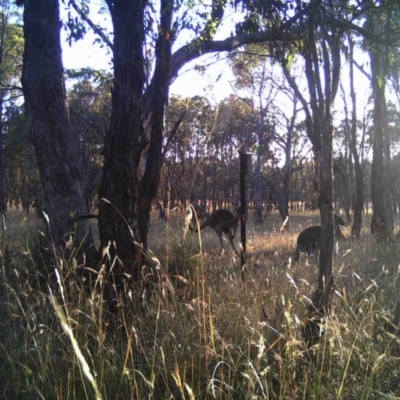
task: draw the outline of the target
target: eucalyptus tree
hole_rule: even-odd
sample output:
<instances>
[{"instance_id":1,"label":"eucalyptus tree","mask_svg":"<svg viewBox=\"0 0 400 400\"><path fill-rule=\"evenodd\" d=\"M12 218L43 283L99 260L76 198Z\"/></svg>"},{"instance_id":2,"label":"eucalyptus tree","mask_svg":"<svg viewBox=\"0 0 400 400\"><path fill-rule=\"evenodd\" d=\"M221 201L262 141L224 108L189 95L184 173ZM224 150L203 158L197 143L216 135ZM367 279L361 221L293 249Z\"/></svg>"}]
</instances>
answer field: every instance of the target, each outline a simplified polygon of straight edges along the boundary
<instances>
[{"instance_id":1,"label":"eucalyptus tree","mask_svg":"<svg viewBox=\"0 0 400 400\"><path fill-rule=\"evenodd\" d=\"M360 159L360 153L357 147L357 128L358 124L357 117L357 111L354 66L354 41L351 35L347 35L349 67L349 74L350 80L349 84L351 104L351 120L349 130L350 135L349 142L350 151L353 159L354 167L354 176L355 188L353 196L353 206L354 218L351 233L352 236L359 237L360 235L362 224L362 216L364 205L364 192L363 188L364 180L364 172L362 166L362 159ZM363 134L360 147L363 147L365 137Z\"/></svg>"},{"instance_id":2,"label":"eucalyptus tree","mask_svg":"<svg viewBox=\"0 0 400 400\"><path fill-rule=\"evenodd\" d=\"M106 5L112 20L113 40L109 40L103 30L91 24L112 51L114 70L110 124L105 137L103 174L99 192L99 225L101 248L109 250L108 255L112 263L118 257L122 269L136 280L140 279L142 252L138 242L146 245L151 204L157 193L161 173L164 131L164 116L170 82L175 79L183 66L205 54L227 52L246 44L270 41L290 41L299 37L299 26L306 24L310 17L313 22L321 1L314 1L307 4L294 1L234 1L218 0L193 6L192 2L165 0L156 1L106 0ZM59 4L57 0L17 0L24 5L24 21L25 43L23 80L27 110L49 213L52 232L57 238L68 230L67 224L71 211L84 215L86 209L80 163L76 155L77 138L71 127L65 102L65 92L62 74L60 39ZM231 5L242 8L243 19L236 27L236 34L217 41L215 35ZM78 238L89 230L89 225L84 221L78 225ZM148 59L145 49L154 49L154 59ZM179 43L180 47L172 52L172 47ZM90 1L85 1L84 6L90 6ZM81 15L87 19L87 12ZM77 5L70 0L68 4Z\"/></svg>"},{"instance_id":3,"label":"eucalyptus tree","mask_svg":"<svg viewBox=\"0 0 400 400\"><path fill-rule=\"evenodd\" d=\"M388 153L387 140L388 131L386 108L386 87L385 78L388 73L388 58L389 54L387 46L373 42L367 42L371 64L371 80L373 104L373 157L371 173L371 194L373 210L373 214L371 224L371 232L379 238L387 238L390 234L393 228L392 213L389 211L387 202L388 198L387 194L389 189L386 177L388 172L387 164L386 160L390 160L390 153ZM370 12L367 18L368 28L376 34L384 35L386 30L385 23L377 18L375 13Z\"/></svg>"},{"instance_id":4,"label":"eucalyptus tree","mask_svg":"<svg viewBox=\"0 0 400 400\"><path fill-rule=\"evenodd\" d=\"M340 52L340 46L344 29L337 26L334 21L330 21L328 16L339 14L340 10L335 2L311 2L314 6L313 11L308 19L304 33L304 40L298 43L297 47L292 46L272 49L280 61L285 75L301 103L305 116L306 131L312 145L316 170L314 184L319 194L318 202L321 218L321 247L319 262L318 289L313 298L313 304L317 312L323 312L329 303L329 299L334 283L332 268L332 259L334 239L333 210L332 142L332 109L338 89L341 63ZM296 52L303 61L307 85L307 98L302 92L297 82L291 73L291 63ZM314 339L314 326L310 324L305 328L311 330L305 333L311 344Z\"/></svg>"},{"instance_id":5,"label":"eucalyptus tree","mask_svg":"<svg viewBox=\"0 0 400 400\"><path fill-rule=\"evenodd\" d=\"M47 231L53 241L62 247L70 250L72 242L70 238L74 237L84 250L83 243L86 237L89 246L92 242L89 220L85 220L74 229L68 223L73 213L80 215L87 214L88 210L85 199L81 162L78 149L79 143L77 136L72 129L66 102L66 93L64 81L64 74L61 55L59 3L57 0L42 0L26 1L18 0L17 4L24 5L24 28L25 46L24 51L22 81L25 99L25 105L29 123L32 142L34 147L44 193L44 202L49 221Z\"/></svg>"},{"instance_id":6,"label":"eucalyptus tree","mask_svg":"<svg viewBox=\"0 0 400 400\"><path fill-rule=\"evenodd\" d=\"M364 45L370 58L371 74L370 73L373 103L373 131L372 135L373 141L373 157L371 173L371 194L373 209L373 216L371 224L371 232L379 238L387 238L393 231L393 213L390 195L391 180L390 175L390 137L386 96L387 88L386 82L391 73L392 66L396 64L398 45L400 41L400 6L398 2L378 1L378 7L370 8L366 16L365 27L376 37L381 37L380 41L372 40L368 37L364 39Z\"/></svg>"},{"instance_id":7,"label":"eucalyptus tree","mask_svg":"<svg viewBox=\"0 0 400 400\"><path fill-rule=\"evenodd\" d=\"M126 268L134 277L138 278L137 258L140 254L130 235L146 245L151 203L157 193L162 163L163 122L165 105L168 99L168 91L170 82L175 79L183 66L205 54L230 51L244 44L274 40L289 40L293 38L290 32L297 24L300 17L306 14L308 7L298 7L290 19L284 14L278 16L275 25L256 33L245 33L246 26L252 22L251 3L236 1L235 5L243 7L245 17L236 35L230 36L223 40L215 40L215 35L229 5L228 1L214 0L209 4L191 8L189 4L167 0L151 3L141 1L133 3L127 0L107 1L113 25L114 41L112 49L114 66L113 100L110 126L105 143L105 162L99 196L108 200L113 206L105 202L100 202L99 213L99 227L102 247L106 247L110 241L118 243L118 254ZM155 58L151 76L147 75L146 62L143 50L145 44L149 39L155 46ZM172 53L172 45L178 42L179 33L187 36L192 28L191 39ZM281 2L271 2L262 12L279 14L283 6ZM153 14L157 9L157 27L152 30L148 15L149 9ZM139 166L144 154L146 155L144 174L139 175ZM174 19L173 14L177 8L181 10ZM197 20L195 15L201 15L205 19ZM125 216L125 220L121 219L120 213Z\"/></svg>"},{"instance_id":8,"label":"eucalyptus tree","mask_svg":"<svg viewBox=\"0 0 400 400\"><path fill-rule=\"evenodd\" d=\"M333 191L332 134L333 130L332 119L332 111L338 89L342 59L340 51L344 38L344 33L353 31L374 41L380 41L381 37L362 27L363 17L369 8L375 9L380 5L373 2L350 4L346 0L334 2L320 1L311 1L312 10L307 21L303 39L294 44L273 47L272 51L281 62L282 67L287 79L300 99L304 111L307 134L312 144L316 168L315 179L315 187L319 194L318 201L321 217L322 235L319 265L318 289L313 298L314 307L318 313L325 310L329 302L330 294L333 288L332 259L334 234L333 219ZM291 75L291 67L296 56L302 59L307 83L307 96L303 95L298 84ZM314 329L311 323L306 329ZM306 334L312 336L312 331Z\"/></svg>"}]
</instances>

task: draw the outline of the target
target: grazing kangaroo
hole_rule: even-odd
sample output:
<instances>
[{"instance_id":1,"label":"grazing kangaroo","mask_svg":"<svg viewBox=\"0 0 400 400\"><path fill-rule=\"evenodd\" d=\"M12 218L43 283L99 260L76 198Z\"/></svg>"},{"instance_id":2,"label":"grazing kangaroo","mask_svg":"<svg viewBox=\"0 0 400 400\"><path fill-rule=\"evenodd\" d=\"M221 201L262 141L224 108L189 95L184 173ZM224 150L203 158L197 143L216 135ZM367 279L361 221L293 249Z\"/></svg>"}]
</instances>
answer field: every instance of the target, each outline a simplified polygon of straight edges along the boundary
<instances>
[{"instance_id":1,"label":"grazing kangaroo","mask_svg":"<svg viewBox=\"0 0 400 400\"><path fill-rule=\"evenodd\" d=\"M297 243L296 252L293 259L294 261L298 261L301 252L307 252L307 265L310 254L318 251L320 246L321 230L321 226L313 226L303 230L298 236ZM340 229L340 225L344 226L345 222L338 216L334 215L335 235L336 240L344 240L345 238L343 234Z\"/></svg>"},{"instance_id":2,"label":"grazing kangaroo","mask_svg":"<svg viewBox=\"0 0 400 400\"><path fill-rule=\"evenodd\" d=\"M238 256L240 253L236 247L233 240L235 237L238 224L241 218L240 214L239 209L236 209L238 215L234 216L230 211L224 209L220 209L213 212L200 226L200 228L197 227L193 228L191 223L189 223L189 229L194 232L201 231L207 227L211 227L216 233L220 241L222 249L225 250L222 237L223 233L226 235L233 249ZM187 212L189 221L193 223L194 215L191 207L189 207Z\"/></svg>"}]
</instances>

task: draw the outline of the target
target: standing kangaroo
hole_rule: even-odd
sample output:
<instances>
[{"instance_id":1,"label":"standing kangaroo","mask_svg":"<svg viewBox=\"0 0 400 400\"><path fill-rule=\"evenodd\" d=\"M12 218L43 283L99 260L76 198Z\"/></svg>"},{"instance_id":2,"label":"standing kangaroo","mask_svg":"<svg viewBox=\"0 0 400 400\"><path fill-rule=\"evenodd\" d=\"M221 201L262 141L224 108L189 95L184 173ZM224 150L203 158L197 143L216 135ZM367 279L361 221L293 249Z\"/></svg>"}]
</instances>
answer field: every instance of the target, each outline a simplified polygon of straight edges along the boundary
<instances>
[{"instance_id":1,"label":"standing kangaroo","mask_svg":"<svg viewBox=\"0 0 400 400\"><path fill-rule=\"evenodd\" d=\"M236 208L237 214L235 217L230 211L224 209L220 209L213 212L199 227L197 226L193 228L191 223L189 223L189 230L196 232L203 230L207 227L211 227L217 235L220 241L222 249L225 250L222 237L223 233L226 235L233 249L238 256L240 253L236 247L233 240L235 237L238 224L241 218L240 212ZM194 215L191 207L189 207L187 212L189 217L187 217L190 222L194 222Z\"/></svg>"},{"instance_id":2,"label":"standing kangaroo","mask_svg":"<svg viewBox=\"0 0 400 400\"><path fill-rule=\"evenodd\" d=\"M310 254L318 251L320 246L321 230L321 226L313 226L303 230L298 236L297 243L296 252L293 259L294 261L298 261L301 252L307 252L307 265ZM336 240L344 240L345 238L343 234L340 229L340 225L344 226L345 222L339 217L335 213L334 218L335 232L335 236Z\"/></svg>"}]
</instances>

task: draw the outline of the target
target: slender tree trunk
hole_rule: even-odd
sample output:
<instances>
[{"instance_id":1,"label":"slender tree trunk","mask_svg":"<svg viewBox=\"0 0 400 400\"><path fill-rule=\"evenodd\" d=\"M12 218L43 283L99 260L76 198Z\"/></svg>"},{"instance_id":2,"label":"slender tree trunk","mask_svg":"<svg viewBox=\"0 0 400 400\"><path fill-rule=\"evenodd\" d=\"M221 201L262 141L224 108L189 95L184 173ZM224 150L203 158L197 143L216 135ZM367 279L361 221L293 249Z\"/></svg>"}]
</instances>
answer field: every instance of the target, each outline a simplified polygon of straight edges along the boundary
<instances>
[{"instance_id":1,"label":"slender tree trunk","mask_svg":"<svg viewBox=\"0 0 400 400\"><path fill-rule=\"evenodd\" d=\"M391 143L388 122L386 98L384 96L383 107L383 129L384 151L384 164L385 172L384 176L385 182L385 188L386 192L385 197L385 207L387 223L388 228L389 232L393 232L394 226L394 215L393 192L393 188L391 172L391 151L390 147ZM386 49L384 51L386 54Z\"/></svg>"},{"instance_id":2,"label":"slender tree trunk","mask_svg":"<svg viewBox=\"0 0 400 400\"><path fill-rule=\"evenodd\" d=\"M313 305L309 313L310 318L303 331L303 336L308 346L319 340L318 328L316 323L326 312L330 305L330 300L334 285L334 279L332 270L334 241L333 204L333 179L332 156L332 138L331 107L337 92L339 82L340 60L340 35L335 35L335 31L329 36L325 33L322 39L320 52L317 51L315 36L315 27L313 18L309 18L308 35L305 58L306 64L306 72L310 97L310 102L313 116L311 133L307 132L312 142L317 166L319 163L319 196L318 200L321 218L321 231L318 287L313 296L312 301ZM319 60L322 55L323 83L321 78Z\"/></svg>"},{"instance_id":3,"label":"slender tree trunk","mask_svg":"<svg viewBox=\"0 0 400 400\"><path fill-rule=\"evenodd\" d=\"M381 56L379 50L371 50L370 53L371 62L372 90L374 102L373 119L373 157L371 169L371 195L373 211L371 226L371 233L375 235L378 239L383 239L388 237L390 233L386 212L386 206L387 188L385 182L385 176L386 172L384 158L384 119L385 85L382 78L383 71L380 58Z\"/></svg>"},{"instance_id":4,"label":"slender tree trunk","mask_svg":"<svg viewBox=\"0 0 400 400\"><path fill-rule=\"evenodd\" d=\"M262 212L263 204L262 199L261 176L261 144L259 140L257 151L257 156L255 165L254 180L253 184L254 196L254 203L255 211L254 209L255 224L257 225L262 222Z\"/></svg>"},{"instance_id":5,"label":"slender tree trunk","mask_svg":"<svg viewBox=\"0 0 400 400\"><path fill-rule=\"evenodd\" d=\"M350 212L351 198L350 188L351 184L351 178L353 174L353 169L351 153L350 148L350 137L349 139L350 133L348 127L348 123L346 123L345 132L345 150L344 159L345 171L340 171L343 173L344 199L344 203L343 205L346 217L347 224L351 224L351 216Z\"/></svg>"},{"instance_id":6,"label":"slender tree trunk","mask_svg":"<svg viewBox=\"0 0 400 400\"><path fill-rule=\"evenodd\" d=\"M7 208L7 202L6 179L6 159L5 150L6 152L5 145L5 136L3 132L3 120L2 116L3 106L3 99L0 95L0 215L6 214Z\"/></svg>"},{"instance_id":7,"label":"slender tree trunk","mask_svg":"<svg viewBox=\"0 0 400 400\"><path fill-rule=\"evenodd\" d=\"M351 231L351 235L358 238L360 235L362 224L362 215L364 204L364 196L363 183L364 179L363 172L357 147L357 136L356 138L357 127L356 96L354 82L354 63L353 54L354 44L350 36L348 37L350 65L350 93L352 109L351 125L350 130L350 140L349 144L351 153L354 161L355 189L353 196L353 205L354 219Z\"/></svg>"},{"instance_id":8,"label":"slender tree trunk","mask_svg":"<svg viewBox=\"0 0 400 400\"><path fill-rule=\"evenodd\" d=\"M283 189L282 198L280 206L281 216L284 221L289 215L289 202L291 186L290 184L291 176L291 164L292 138L294 129L296 110L296 102L294 102L293 112L293 116L288 127L288 130L285 145L285 163L283 169L283 174L282 178L283 182ZM285 224L284 229L289 230L290 228L290 224L289 222Z\"/></svg>"},{"instance_id":9,"label":"slender tree trunk","mask_svg":"<svg viewBox=\"0 0 400 400\"><path fill-rule=\"evenodd\" d=\"M165 107L168 101L170 78L171 50L171 30L173 10L173 0L161 0L161 18L159 31L160 31L156 46L156 63L153 82L154 82L150 126L150 143L147 151L146 166L144 174L140 181L139 192L138 220L139 226L140 238L144 246L147 247L151 205L157 194L159 185L163 161L162 154L162 148L164 128L164 121Z\"/></svg>"},{"instance_id":10,"label":"slender tree trunk","mask_svg":"<svg viewBox=\"0 0 400 400\"><path fill-rule=\"evenodd\" d=\"M328 121L325 121L321 126L321 139L322 144L321 151L320 180L320 185L319 206L321 217L321 247L319 265L318 289L324 292L329 295L333 287L332 258L334 246L333 202L333 182L332 159L332 131Z\"/></svg>"},{"instance_id":11,"label":"slender tree trunk","mask_svg":"<svg viewBox=\"0 0 400 400\"><path fill-rule=\"evenodd\" d=\"M24 29L25 39L24 62L22 81L25 98L25 104L31 130L31 137L37 158L41 181L44 191L46 212L49 218L49 233L54 241L58 242L63 238L65 243L74 232L74 228L68 225L73 213L78 215L87 214L78 149L79 142L71 127L67 108L61 56L59 4L59 0L25 0L24 5ZM76 228L76 241L81 242L86 237L88 243L92 244L91 229L88 221L82 221Z\"/></svg>"},{"instance_id":12,"label":"slender tree trunk","mask_svg":"<svg viewBox=\"0 0 400 400\"><path fill-rule=\"evenodd\" d=\"M6 137L3 131L3 114L4 98L5 94L1 92L0 97L0 214L5 214L7 210L7 197L6 174ZM4 67L3 68L6 40L6 33L7 25L9 21L8 16L7 4L4 5L1 18L0 51L0 82L3 82L3 73Z\"/></svg>"},{"instance_id":13,"label":"slender tree trunk","mask_svg":"<svg viewBox=\"0 0 400 400\"><path fill-rule=\"evenodd\" d=\"M355 100L354 96L353 111L352 123L351 130L351 140L350 144L352 156L354 161L355 189L353 196L353 206L354 218L352 227L351 231L351 235L358 238L360 235L362 224L362 216L364 205L364 199L363 182L364 180L363 171L360 163L359 156L357 149L356 138L356 126L355 111L354 107L356 107Z\"/></svg>"}]
</instances>

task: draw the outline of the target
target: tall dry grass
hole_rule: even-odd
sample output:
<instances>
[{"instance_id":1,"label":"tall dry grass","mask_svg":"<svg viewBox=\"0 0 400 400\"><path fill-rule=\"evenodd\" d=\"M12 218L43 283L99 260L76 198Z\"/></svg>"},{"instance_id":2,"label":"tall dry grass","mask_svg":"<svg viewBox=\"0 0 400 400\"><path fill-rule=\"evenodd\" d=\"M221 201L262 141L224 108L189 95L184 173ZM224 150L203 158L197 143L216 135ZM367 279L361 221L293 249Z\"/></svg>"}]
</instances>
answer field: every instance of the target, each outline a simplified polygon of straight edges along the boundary
<instances>
[{"instance_id":1,"label":"tall dry grass","mask_svg":"<svg viewBox=\"0 0 400 400\"><path fill-rule=\"evenodd\" d=\"M45 239L36 233L40 226L33 215L24 221L21 213L9 213L7 233L1 236L0 337L0 399L149 399L400 399L399 332L399 275L400 253L397 239L387 243L376 243L365 229L359 241L348 241L338 251L334 261L336 288L331 314L323 327L325 333L319 344L310 350L305 349L301 336L307 308L316 283L315 259L307 267L303 261L296 264L290 262L299 230L318 222L317 214L293 216L289 233L279 233L280 219L274 214L261 226L254 227L249 222L246 282L241 281L240 261L231 257L234 253L222 254L217 236L211 230L202 232L201 253L198 235L190 235L183 241L183 214L174 216L169 228L155 218L150 229L151 247L161 264L161 278L152 293L144 299L139 312L130 296L129 287L114 316L109 314L103 300L101 280L94 288L81 280L80 268L72 260L59 259L56 264L47 265L47 258L38 251L38 242Z\"/></svg>"}]
</instances>

